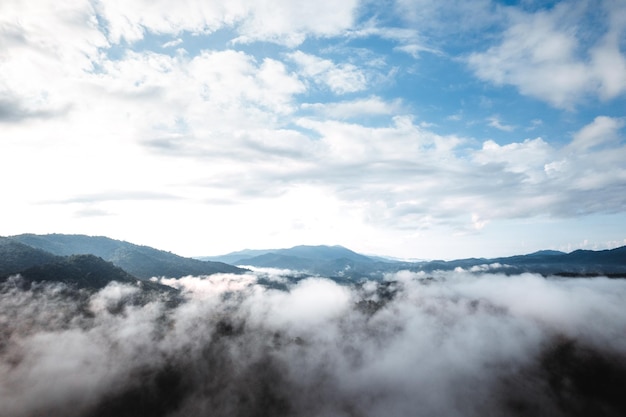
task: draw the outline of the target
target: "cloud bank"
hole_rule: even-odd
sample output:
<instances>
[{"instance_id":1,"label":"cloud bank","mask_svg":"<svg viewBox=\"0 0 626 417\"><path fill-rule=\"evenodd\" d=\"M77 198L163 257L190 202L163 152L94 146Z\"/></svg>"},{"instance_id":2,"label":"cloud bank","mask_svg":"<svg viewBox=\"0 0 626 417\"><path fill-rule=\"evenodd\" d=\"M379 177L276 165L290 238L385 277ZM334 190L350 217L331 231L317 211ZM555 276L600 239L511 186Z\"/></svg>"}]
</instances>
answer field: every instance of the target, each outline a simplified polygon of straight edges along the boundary
<instances>
[{"instance_id":1,"label":"cloud bank","mask_svg":"<svg viewBox=\"0 0 626 417\"><path fill-rule=\"evenodd\" d=\"M604 279L546 279L534 275L508 276L459 272L427 275L402 271L382 281L347 287L319 277L292 282L286 292L257 285L259 278L286 279L272 271L238 277L226 275L161 280L180 289L184 300L178 303L142 298L138 290L113 283L93 295L56 285L20 290L13 280L3 285L0 294L0 405L5 416L22 417L46 414L70 416L169 416L202 415L225 416L263 415L286 416L404 416L408 415L483 416L511 415L518 416L619 416L626 408L620 389L626 381L626 344L624 340L626 281Z\"/></svg>"}]
</instances>

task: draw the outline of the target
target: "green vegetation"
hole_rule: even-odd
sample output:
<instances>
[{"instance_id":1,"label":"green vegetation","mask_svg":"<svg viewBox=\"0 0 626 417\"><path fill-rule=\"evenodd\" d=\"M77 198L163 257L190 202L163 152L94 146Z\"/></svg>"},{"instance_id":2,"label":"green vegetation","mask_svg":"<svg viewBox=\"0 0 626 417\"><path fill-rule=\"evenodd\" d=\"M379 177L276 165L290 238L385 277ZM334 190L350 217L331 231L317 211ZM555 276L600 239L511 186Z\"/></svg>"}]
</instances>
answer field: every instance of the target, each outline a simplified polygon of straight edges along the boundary
<instances>
[{"instance_id":1,"label":"green vegetation","mask_svg":"<svg viewBox=\"0 0 626 417\"><path fill-rule=\"evenodd\" d=\"M0 237L0 276L17 273L27 268L39 265L50 263L55 261L59 258L51 253L40 249L34 248L8 238Z\"/></svg>"}]
</instances>

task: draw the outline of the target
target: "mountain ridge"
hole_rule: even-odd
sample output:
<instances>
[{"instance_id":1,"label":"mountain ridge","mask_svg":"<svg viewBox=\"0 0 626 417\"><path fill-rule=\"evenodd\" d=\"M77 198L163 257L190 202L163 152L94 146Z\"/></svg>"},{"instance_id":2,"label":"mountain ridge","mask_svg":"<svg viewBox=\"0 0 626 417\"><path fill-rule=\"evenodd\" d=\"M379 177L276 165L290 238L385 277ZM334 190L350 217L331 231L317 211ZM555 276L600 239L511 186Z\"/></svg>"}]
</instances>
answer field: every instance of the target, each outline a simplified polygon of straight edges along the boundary
<instances>
[{"instance_id":1,"label":"mountain ridge","mask_svg":"<svg viewBox=\"0 0 626 417\"><path fill-rule=\"evenodd\" d=\"M215 257L203 257L199 259L209 259L225 261L229 260L235 265L255 267L274 267L297 270L312 274L322 275L345 276L345 271L350 270L356 267L361 268L375 264L377 261L367 256L358 253L339 245L298 245L290 248L261 250L246 250Z\"/></svg>"},{"instance_id":2,"label":"mountain ridge","mask_svg":"<svg viewBox=\"0 0 626 417\"><path fill-rule=\"evenodd\" d=\"M301 245L284 249L250 250L235 252L221 256L207 257L215 260L228 259L236 265L244 265L254 267L269 267L299 270L314 274L338 276L381 277L384 273L395 272L402 270L433 272L437 270L452 270L460 268L475 272L488 270L508 274L515 274L527 272L549 275L553 274L578 275L600 275L605 274L626 276L626 246L598 251L580 249L569 253L552 250L541 250L528 254L491 258L470 258L450 260L406 261L389 259L376 256L365 256L340 246L328 246L324 245L312 246ZM347 251L353 255L347 258L342 257L339 251ZM238 255L256 255L243 257L236 259ZM301 256L305 252L307 256Z\"/></svg>"},{"instance_id":3,"label":"mountain ridge","mask_svg":"<svg viewBox=\"0 0 626 417\"><path fill-rule=\"evenodd\" d=\"M341 281L360 279L382 279L386 274L404 270L432 273L438 270L445 271L461 268L470 272L495 272L510 275L528 272L546 275L585 276L605 275L626 277L626 246L598 251L580 249L569 253L551 250L542 250L527 254L493 258L470 258L447 261L442 260L422 261L401 261L363 255L339 245L300 245L289 248L261 250L245 250L215 257L187 258L147 246L143 246L102 236L52 234L46 235L23 234L7 237L0 237L0 275L20 272L27 268L58 261L60 257L91 254L97 256L136 277L143 280L156 276L164 276L176 278L189 275L210 275L216 273L242 273L247 270L233 265L289 269L311 275L325 276ZM224 258L230 260L232 264L223 262Z\"/></svg>"},{"instance_id":4,"label":"mountain ridge","mask_svg":"<svg viewBox=\"0 0 626 417\"><path fill-rule=\"evenodd\" d=\"M74 297L78 300L82 299L82 295L101 290L113 283L117 283L136 288L137 292L131 292L124 296L124 300L136 304L144 304L157 297L162 300L168 305L174 305L180 301L180 290L148 280L140 280L122 269L99 257L89 254L60 257L49 263L32 266L23 270L16 274L8 274L0 275L0 291L5 291L9 288L15 289L39 291L46 288L49 284L53 285L62 284L62 287L55 287L65 295ZM111 305L106 308L115 307Z\"/></svg>"},{"instance_id":5,"label":"mountain ridge","mask_svg":"<svg viewBox=\"0 0 626 417\"><path fill-rule=\"evenodd\" d=\"M245 270L226 263L206 261L190 258L186 258L169 252L160 250L147 246L138 245L124 241L112 239L104 236L57 234L38 235L34 234L22 234L3 238L58 256L85 255L89 254L97 256L123 269L135 277L146 280L154 276L164 276L178 278L188 275L208 275L216 273L243 273Z\"/></svg>"},{"instance_id":6,"label":"mountain ridge","mask_svg":"<svg viewBox=\"0 0 626 417\"><path fill-rule=\"evenodd\" d=\"M49 252L29 246L25 244L15 241L5 237L0 237L0 276L8 274L15 273L30 267L51 263L59 259L58 257Z\"/></svg>"}]
</instances>

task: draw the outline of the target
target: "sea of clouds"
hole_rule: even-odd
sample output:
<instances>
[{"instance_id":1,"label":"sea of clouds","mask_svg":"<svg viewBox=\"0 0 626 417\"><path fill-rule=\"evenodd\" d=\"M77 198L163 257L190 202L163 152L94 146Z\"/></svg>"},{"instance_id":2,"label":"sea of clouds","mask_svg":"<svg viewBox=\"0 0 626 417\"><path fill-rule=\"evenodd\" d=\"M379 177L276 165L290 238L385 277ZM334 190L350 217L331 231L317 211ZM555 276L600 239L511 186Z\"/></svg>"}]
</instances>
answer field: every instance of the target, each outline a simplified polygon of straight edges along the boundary
<instances>
[{"instance_id":1,"label":"sea of clouds","mask_svg":"<svg viewBox=\"0 0 626 417\"><path fill-rule=\"evenodd\" d=\"M626 409L622 391L626 383L626 280L602 278L547 278L531 274L512 276L462 271L426 274L403 271L381 280L344 285L319 277L294 279L291 271L257 270L244 275L219 274L206 277L162 278L154 280L180 290L180 296L143 293L139 288L112 283L97 293L72 289L60 284L34 285L27 290L12 278L0 287L0 415L9 417L54 416L364 416L622 416Z\"/></svg>"}]
</instances>

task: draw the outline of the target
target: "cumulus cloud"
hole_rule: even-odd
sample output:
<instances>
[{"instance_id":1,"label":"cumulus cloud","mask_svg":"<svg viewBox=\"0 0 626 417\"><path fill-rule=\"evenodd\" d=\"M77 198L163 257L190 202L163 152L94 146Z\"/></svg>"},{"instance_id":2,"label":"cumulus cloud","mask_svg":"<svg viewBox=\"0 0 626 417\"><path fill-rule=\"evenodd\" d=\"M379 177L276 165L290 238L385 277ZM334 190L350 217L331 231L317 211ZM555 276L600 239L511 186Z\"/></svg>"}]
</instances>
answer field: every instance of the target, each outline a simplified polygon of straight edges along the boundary
<instances>
[{"instance_id":1,"label":"cumulus cloud","mask_svg":"<svg viewBox=\"0 0 626 417\"><path fill-rule=\"evenodd\" d=\"M546 163L550 162L555 156L556 151L540 137L535 139L527 139L521 143L513 143L506 145L499 145L493 141L489 140L483 143L482 149L474 154L475 161L482 164L494 164L503 163L506 171L518 173L528 177L523 180L529 180L540 181L543 176L542 170Z\"/></svg>"},{"instance_id":2,"label":"cumulus cloud","mask_svg":"<svg viewBox=\"0 0 626 417\"><path fill-rule=\"evenodd\" d=\"M479 78L500 85L514 85L523 94L538 98L560 108L572 109L589 95L604 100L612 99L626 92L626 72L619 69L626 68L626 58L620 49L618 40L625 29L624 6L621 2L605 1L600 6L609 17L607 22L608 29L602 38L591 44L585 39L586 25L596 25L594 21L586 21L590 9L598 6L586 3L563 2L550 9L529 13L518 10L509 10L510 25L503 34L501 42L485 51L470 54L466 60Z\"/></svg>"},{"instance_id":3,"label":"cumulus cloud","mask_svg":"<svg viewBox=\"0 0 626 417\"><path fill-rule=\"evenodd\" d=\"M71 416L153 416L214 415L403 416L409 414L460 416L473 415L530 415L583 416L591 409L604 416L620 416L626 408L618 388L626 378L626 346L621 337L626 320L622 307L626 297L624 280L543 278L535 275L507 276L465 272L425 273L404 271L387 276L385 281L346 286L321 278L291 281L284 292L256 284L257 275L235 276L222 275L160 280L183 290L183 299L173 304L159 298L137 299L138 290L113 283L96 293L78 292L61 285L35 286L27 291L5 283L0 290L0 406L7 417L35 416L43 412Z\"/></svg>"}]
</instances>

